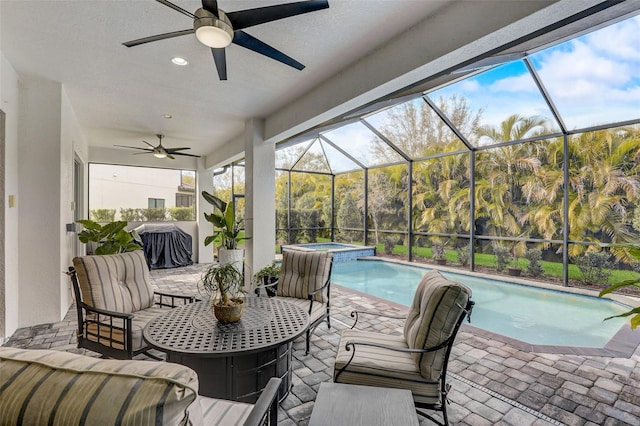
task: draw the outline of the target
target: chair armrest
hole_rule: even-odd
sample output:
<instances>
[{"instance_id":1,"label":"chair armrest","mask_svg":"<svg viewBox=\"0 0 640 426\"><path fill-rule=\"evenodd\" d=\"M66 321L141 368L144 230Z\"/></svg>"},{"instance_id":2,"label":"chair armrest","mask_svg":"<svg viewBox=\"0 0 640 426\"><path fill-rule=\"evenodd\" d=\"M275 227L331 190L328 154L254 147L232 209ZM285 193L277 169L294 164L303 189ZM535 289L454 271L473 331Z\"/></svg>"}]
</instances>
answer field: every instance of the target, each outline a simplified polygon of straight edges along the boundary
<instances>
[{"instance_id":1,"label":"chair armrest","mask_svg":"<svg viewBox=\"0 0 640 426\"><path fill-rule=\"evenodd\" d=\"M82 308L88 313L95 313L100 315L114 317L119 319L128 320L133 319L135 315L131 313L126 313L116 312L98 308L93 307L88 305L83 302L80 302Z\"/></svg>"},{"instance_id":2,"label":"chair armrest","mask_svg":"<svg viewBox=\"0 0 640 426\"><path fill-rule=\"evenodd\" d=\"M196 300L195 296L189 295L184 295L167 293L156 291L154 291L154 300L155 296L159 296L159 300L154 304L161 307L168 307L173 308L177 307L176 303L176 299L182 300L182 305L195 302ZM164 298L169 298L171 302L164 302Z\"/></svg>"},{"instance_id":3,"label":"chair armrest","mask_svg":"<svg viewBox=\"0 0 640 426\"><path fill-rule=\"evenodd\" d=\"M275 425L277 424L277 416L278 400L277 398L279 387L282 381L280 378L272 377L267 384L255 404L249 415L245 421L243 426L259 426L264 424Z\"/></svg>"},{"instance_id":4,"label":"chair armrest","mask_svg":"<svg viewBox=\"0 0 640 426\"><path fill-rule=\"evenodd\" d=\"M355 327L359 319L359 314L373 315L377 317L384 317L394 319L406 319L406 316L398 315L392 315L379 312L369 311L357 310L353 310L350 314L351 317L356 319L351 327L352 330Z\"/></svg>"},{"instance_id":5,"label":"chair armrest","mask_svg":"<svg viewBox=\"0 0 640 426\"><path fill-rule=\"evenodd\" d=\"M274 282L266 284L261 284L257 285L254 291L257 296L260 296L260 290L264 288L266 292L266 288L272 288L278 285L279 280L274 281ZM275 293L278 290L274 290Z\"/></svg>"},{"instance_id":6,"label":"chair armrest","mask_svg":"<svg viewBox=\"0 0 640 426\"><path fill-rule=\"evenodd\" d=\"M330 286L331 282L329 279L323 286L312 291L308 293L308 299L311 300L312 300L316 293L318 293L322 291L326 288Z\"/></svg>"}]
</instances>

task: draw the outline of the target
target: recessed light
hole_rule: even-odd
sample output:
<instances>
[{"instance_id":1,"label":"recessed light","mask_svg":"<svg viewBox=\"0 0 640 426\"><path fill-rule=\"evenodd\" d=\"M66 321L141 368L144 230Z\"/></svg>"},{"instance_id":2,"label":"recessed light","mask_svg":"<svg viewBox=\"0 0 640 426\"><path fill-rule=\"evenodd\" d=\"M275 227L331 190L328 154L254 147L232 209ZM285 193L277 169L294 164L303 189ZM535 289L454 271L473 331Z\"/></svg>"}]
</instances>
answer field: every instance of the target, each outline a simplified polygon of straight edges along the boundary
<instances>
[{"instance_id":1,"label":"recessed light","mask_svg":"<svg viewBox=\"0 0 640 426\"><path fill-rule=\"evenodd\" d=\"M176 65L183 66L184 66L188 65L188 61L186 59L179 57L173 57L171 60L172 63Z\"/></svg>"},{"instance_id":2,"label":"recessed light","mask_svg":"<svg viewBox=\"0 0 640 426\"><path fill-rule=\"evenodd\" d=\"M170 114L165 114L162 116L166 119L171 119L174 117Z\"/></svg>"}]
</instances>

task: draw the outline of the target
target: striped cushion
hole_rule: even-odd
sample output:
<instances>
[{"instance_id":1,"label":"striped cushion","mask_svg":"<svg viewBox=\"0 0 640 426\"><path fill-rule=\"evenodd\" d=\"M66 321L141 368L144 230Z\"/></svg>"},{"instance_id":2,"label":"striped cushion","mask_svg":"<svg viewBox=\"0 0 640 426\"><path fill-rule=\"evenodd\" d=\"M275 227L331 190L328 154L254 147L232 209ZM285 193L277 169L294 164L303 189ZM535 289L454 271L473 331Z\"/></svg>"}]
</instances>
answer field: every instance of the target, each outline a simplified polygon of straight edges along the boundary
<instances>
[{"instance_id":1,"label":"striped cushion","mask_svg":"<svg viewBox=\"0 0 640 426\"><path fill-rule=\"evenodd\" d=\"M59 351L0 348L0 411L3 425L60 425L83 424L107 425L111 424L134 425L185 425L188 420L188 407L197 397L198 382L196 372L179 364L147 361L137 361L133 362L98 359Z\"/></svg>"},{"instance_id":2,"label":"striped cushion","mask_svg":"<svg viewBox=\"0 0 640 426\"><path fill-rule=\"evenodd\" d=\"M150 284L149 270L142 249L130 252L120 254L97 256L86 256L74 258L73 262L77 275L84 302L93 307L117 312L130 313L153 306L153 290Z\"/></svg>"},{"instance_id":3,"label":"striped cushion","mask_svg":"<svg viewBox=\"0 0 640 426\"><path fill-rule=\"evenodd\" d=\"M439 345L452 335L457 322L464 313L464 309L471 296L471 290L464 285L447 280L437 271L429 271L423 278L418 286L404 326L404 335L409 348L427 349ZM446 352L446 347L437 351L421 354L412 354L423 378L430 380L438 380L443 368Z\"/></svg>"},{"instance_id":4,"label":"striped cushion","mask_svg":"<svg viewBox=\"0 0 640 426\"><path fill-rule=\"evenodd\" d=\"M122 331L124 320L113 319L113 329L108 320L102 320L100 326L95 323L90 323L85 334L86 339L119 349L124 350L124 335ZM132 342L131 347L134 352L147 346L144 341L142 331L149 321L171 309L167 307L152 307L135 312L132 322Z\"/></svg>"},{"instance_id":5,"label":"striped cushion","mask_svg":"<svg viewBox=\"0 0 640 426\"><path fill-rule=\"evenodd\" d=\"M313 324L317 320L325 315L327 309L325 304L319 303L313 303L311 307L312 309L311 313L309 317L309 324ZM309 307L310 301L307 299L302 299L290 297L282 297L278 296L278 300L279 299L298 306L306 312L309 313Z\"/></svg>"},{"instance_id":6,"label":"striped cushion","mask_svg":"<svg viewBox=\"0 0 640 426\"><path fill-rule=\"evenodd\" d=\"M345 346L348 341L379 344L406 349L407 345L403 337L355 330L342 330L334 367L334 381L340 383L404 389L411 389L415 401L430 404L435 404L440 402L438 381L428 382L421 376L411 355L409 354L376 347L356 345L354 358L347 369L337 376L337 372L347 364L354 350L346 351Z\"/></svg>"},{"instance_id":7,"label":"striped cushion","mask_svg":"<svg viewBox=\"0 0 640 426\"><path fill-rule=\"evenodd\" d=\"M190 419L196 424L227 426L242 426L253 408L253 405L249 404L200 396L198 399L199 404L192 405L190 411ZM200 412L196 412L199 408Z\"/></svg>"},{"instance_id":8,"label":"striped cushion","mask_svg":"<svg viewBox=\"0 0 640 426\"><path fill-rule=\"evenodd\" d=\"M307 299L309 292L320 288L329 281L331 269L331 264L333 256L332 252L310 252L284 251L281 270L278 282L278 295L281 296ZM326 303L328 297L325 290L313 296L315 300Z\"/></svg>"}]
</instances>

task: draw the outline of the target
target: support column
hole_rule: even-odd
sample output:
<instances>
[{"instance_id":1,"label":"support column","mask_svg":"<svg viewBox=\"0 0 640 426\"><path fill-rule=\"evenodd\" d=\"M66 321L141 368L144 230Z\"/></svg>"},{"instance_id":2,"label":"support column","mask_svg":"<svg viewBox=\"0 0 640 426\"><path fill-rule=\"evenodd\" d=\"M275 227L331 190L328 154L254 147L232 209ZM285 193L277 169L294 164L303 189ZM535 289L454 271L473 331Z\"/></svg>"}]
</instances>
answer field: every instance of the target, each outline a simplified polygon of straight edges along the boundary
<instances>
[{"instance_id":1,"label":"support column","mask_svg":"<svg viewBox=\"0 0 640 426\"><path fill-rule=\"evenodd\" d=\"M213 234L213 225L204 218L204 213L212 213L213 207L201 196L203 190L213 194L213 168L205 169L204 162L201 158L198 163L197 178L197 203L196 207L198 216L198 239L197 237L198 252L197 263L211 263L214 259L214 244L204 247L204 242L206 237Z\"/></svg>"},{"instance_id":2,"label":"support column","mask_svg":"<svg viewBox=\"0 0 640 426\"><path fill-rule=\"evenodd\" d=\"M245 277L245 284L248 290L253 288L252 281L252 275L259 270L273 261L275 254L275 243L276 239L275 226L276 221L275 210L275 145L271 143L265 143L263 137L264 121L259 119L250 119L245 122L244 142L245 146L245 233L252 238L247 240L245 257L247 273Z\"/></svg>"}]
</instances>

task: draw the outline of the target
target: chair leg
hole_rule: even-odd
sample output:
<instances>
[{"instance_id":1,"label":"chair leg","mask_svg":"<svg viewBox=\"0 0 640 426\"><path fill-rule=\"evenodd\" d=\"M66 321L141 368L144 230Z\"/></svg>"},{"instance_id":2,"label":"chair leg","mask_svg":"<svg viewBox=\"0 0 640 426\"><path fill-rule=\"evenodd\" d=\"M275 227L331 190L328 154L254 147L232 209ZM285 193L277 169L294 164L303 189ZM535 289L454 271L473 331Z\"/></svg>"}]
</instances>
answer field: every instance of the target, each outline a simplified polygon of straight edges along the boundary
<instances>
[{"instance_id":1,"label":"chair leg","mask_svg":"<svg viewBox=\"0 0 640 426\"><path fill-rule=\"evenodd\" d=\"M310 332L311 331L307 330L306 335L306 350L305 355L307 355L309 354L310 346Z\"/></svg>"}]
</instances>

